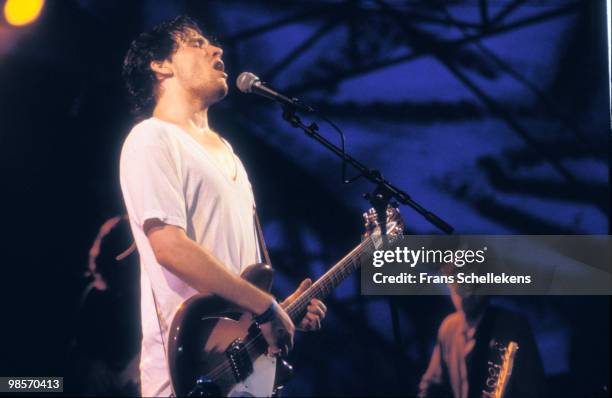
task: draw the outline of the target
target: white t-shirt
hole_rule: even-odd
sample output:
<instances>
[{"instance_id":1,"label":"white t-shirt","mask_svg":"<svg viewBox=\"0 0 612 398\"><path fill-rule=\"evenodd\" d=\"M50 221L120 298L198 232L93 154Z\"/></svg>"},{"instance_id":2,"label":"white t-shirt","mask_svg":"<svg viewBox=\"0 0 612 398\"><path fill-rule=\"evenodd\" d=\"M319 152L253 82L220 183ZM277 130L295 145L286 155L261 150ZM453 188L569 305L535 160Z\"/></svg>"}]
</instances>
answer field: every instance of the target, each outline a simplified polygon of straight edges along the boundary
<instances>
[{"instance_id":1,"label":"white t-shirt","mask_svg":"<svg viewBox=\"0 0 612 398\"><path fill-rule=\"evenodd\" d=\"M150 118L136 125L127 137L122 148L120 167L121 187L132 230L139 252L141 268L141 287L142 347L140 365L142 396L168 396L172 393L166 356L168 330L178 306L197 292L158 263L143 229L144 222L149 219L158 219L167 224L178 226L185 230L188 237L210 251L231 271L239 274L246 266L256 263L260 257L254 220L254 199L246 171L237 156L233 154L237 168L236 181L232 180L201 144L180 127L154 118ZM160 315L158 320L155 301Z\"/></svg>"}]
</instances>

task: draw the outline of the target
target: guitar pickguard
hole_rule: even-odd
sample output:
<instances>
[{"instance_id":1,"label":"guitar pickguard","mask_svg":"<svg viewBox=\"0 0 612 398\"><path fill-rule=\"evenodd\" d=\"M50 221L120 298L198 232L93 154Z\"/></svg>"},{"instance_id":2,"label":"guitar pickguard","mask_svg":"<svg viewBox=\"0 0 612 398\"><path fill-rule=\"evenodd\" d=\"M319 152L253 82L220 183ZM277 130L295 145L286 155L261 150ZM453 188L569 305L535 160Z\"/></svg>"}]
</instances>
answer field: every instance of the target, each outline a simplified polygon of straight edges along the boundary
<instances>
[{"instance_id":1,"label":"guitar pickguard","mask_svg":"<svg viewBox=\"0 0 612 398\"><path fill-rule=\"evenodd\" d=\"M276 358L262 355L253 363L253 373L246 379L242 382L238 383L228 394L229 397L268 397L272 395L274 389L274 385L276 370Z\"/></svg>"}]
</instances>

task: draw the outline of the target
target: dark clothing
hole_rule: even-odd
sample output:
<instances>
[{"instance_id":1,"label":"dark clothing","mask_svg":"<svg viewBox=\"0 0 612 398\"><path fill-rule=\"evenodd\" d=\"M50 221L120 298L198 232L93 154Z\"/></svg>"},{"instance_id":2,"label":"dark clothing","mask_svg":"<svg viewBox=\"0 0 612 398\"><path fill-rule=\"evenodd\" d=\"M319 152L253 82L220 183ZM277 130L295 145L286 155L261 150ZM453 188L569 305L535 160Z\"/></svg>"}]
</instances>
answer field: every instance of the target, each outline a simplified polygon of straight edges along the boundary
<instances>
[{"instance_id":1,"label":"dark clothing","mask_svg":"<svg viewBox=\"0 0 612 398\"><path fill-rule=\"evenodd\" d=\"M519 348L516 354L513 369L504 398L525 397L541 397L545 395L543 366L533 336L526 318L516 313L494 307L488 307L474 330L469 330L462 314L456 312L448 316L442 323L439 329L437 342L427 370L423 376L419 388L419 397L450 397L461 398L481 397L488 375L488 369L493 347L496 342L506 345L511 341L518 343Z\"/></svg>"}]
</instances>

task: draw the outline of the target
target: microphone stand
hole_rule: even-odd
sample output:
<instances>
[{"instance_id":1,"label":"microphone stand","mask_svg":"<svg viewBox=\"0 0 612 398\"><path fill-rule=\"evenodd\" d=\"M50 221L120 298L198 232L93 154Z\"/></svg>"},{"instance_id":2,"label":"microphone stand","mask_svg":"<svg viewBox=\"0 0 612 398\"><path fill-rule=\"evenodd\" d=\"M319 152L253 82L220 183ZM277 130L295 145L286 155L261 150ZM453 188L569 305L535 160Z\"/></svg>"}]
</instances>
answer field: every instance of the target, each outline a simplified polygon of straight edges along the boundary
<instances>
[{"instance_id":1,"label":"microphone stand","mask_svg":"<svg viewBox=\"0 0 612 398\"><path fill-rule=\"evenodd\" d=\"M386 235L386 209L392 198L402 204L409 206L431 223L446 234L453 234L454 228L435 214L429 211L414 201L409 195L392 184L383 178L382 174L377 170L370 169L343 151L318 133L319 128L317 124L313 122L306 126L295 113L296 109L288 105L283 105L283 119L290 123L293 127L302 129L306 134L318 142L349 164L359 172L358 178L361 175L376 185L372 193L364 194L364 198L369 201L376 210L379 218L379 223L381 230L381 234ZM379 217L383 217L382 221Z\"/></svg>"},{"instance_id":2,"label":"microphone stand","mask_svg":"<svg viewBox=\"0 0 612 398\"><path fill-rule=\"evenodd\" d=\"M356 169L360 173L350 181L363 176L375 185L373 192L364 194L364 199L368 200L377 213L378 223L382 235L386 235L386 210L392 199L398 202L411 207L431 223L446 234L452 234L454 230L452 226L414 201L409 195L384 179L380 171L370 169L343 151L318 133L319 128L317 124L313 122L308 125L304 124L295 111L300 109L294 104L300 104L299 108L306 106L294 97L293 105L283 104L283 118L295 128L301 129L309 136ZM396 300L392 295L388 300L394 338L399 353L402 347L400 323ZM399 381L401 378L402 367L397 355L396 360L396 365Z\"/></svg>"}]
</instances>

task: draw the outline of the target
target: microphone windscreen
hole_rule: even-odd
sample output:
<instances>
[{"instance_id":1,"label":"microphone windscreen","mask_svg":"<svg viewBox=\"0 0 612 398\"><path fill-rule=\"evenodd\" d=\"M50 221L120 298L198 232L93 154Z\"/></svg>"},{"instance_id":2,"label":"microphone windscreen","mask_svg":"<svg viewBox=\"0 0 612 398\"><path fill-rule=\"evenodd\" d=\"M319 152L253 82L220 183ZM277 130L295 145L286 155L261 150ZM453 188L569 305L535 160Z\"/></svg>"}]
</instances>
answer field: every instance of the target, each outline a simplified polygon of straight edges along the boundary
<instances>
[{"instance_id":1,"label":"microphone windscreen","mask_svg":"<svg viewBox=\"0 0 612 398\"><path fill-rule=\"evenodd\" d=\"M239 90L245 93L251 93L253 84L260 80L257 76L252 73L248 72L243 72L237 77L236 84Z\"/></svg>"}]
</instances>

